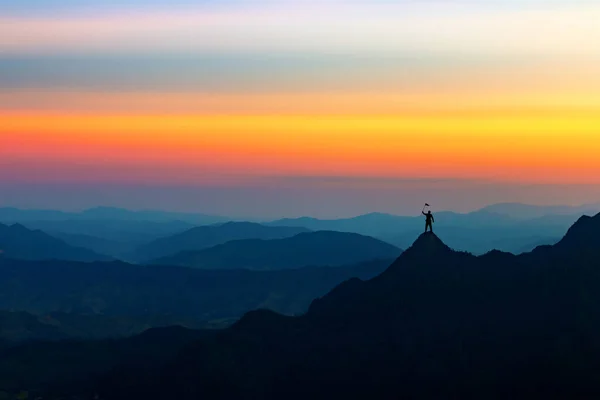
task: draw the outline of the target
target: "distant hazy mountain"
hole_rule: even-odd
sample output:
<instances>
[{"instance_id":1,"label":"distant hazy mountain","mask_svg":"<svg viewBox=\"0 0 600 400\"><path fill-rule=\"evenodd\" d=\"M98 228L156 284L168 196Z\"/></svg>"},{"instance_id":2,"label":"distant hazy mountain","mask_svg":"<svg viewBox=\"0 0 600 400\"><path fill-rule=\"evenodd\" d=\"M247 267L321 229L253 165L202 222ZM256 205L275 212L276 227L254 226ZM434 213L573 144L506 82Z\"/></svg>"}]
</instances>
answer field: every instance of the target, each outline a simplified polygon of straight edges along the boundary
<instances>
[{"instance_id":1,"label":"distant hazy mountain","mask_svg":"<svg viewBox=\"0 0 600 400\"><path fill-rule=\"evenodd\" d=\"M222 217L195 213L183 213L151 210L135 211L120 208L108 207L98 207L79 212L66 212L51 210L26 210L14 208L0 208L0 222L7 223L23 223L33 221L54 221L77 220L106 220L129 221L162 222L183 221L188 223L197 225L218 223L227 221L227 219Z\"/></svg>"},{"instance_id":2,"label":"distant hazy mountain","mask_svg":"<svg viewBox=\"0 0 600 400\"><path fill-rule=\"evenodd\" d=\"M272 222L268 225L277 226L300 226L315 230L332 230L365 234L379 237L409 231L424 229L424 219L420 214L415 216L400 216L378 213L372 213L351 218L330 220L322 220L311 218L285 219ZM435 226L451 226L477 228L507 226L517 222L509 217L498 213L484 211L462 214L444 211L435 212Z\"/></svg>"},{"instance_id":3,"label":"distant hazy mountain","mask_svg":"<svg viewBox=\"0 0 600 400\"><path fill-rule=\"evenodd\" d=\"M593 218L583 216L557 245L541 247L532 252L518 256L494 251L479 257L451 250L435 234L424 234L382 274L368 281L353 279L345 282L312 304L307 314L299 317L285 317L269 311L252 311L233 326L212 337L202 339L175 356L172 362L149 373L138 367L111 373L94 387L101 397L114 400L136 398L240 398L285 399L375 398L379 399L408 398L428 399L457 398L528 399L533 398L597 398L600 394L597 367L600 360L600 273L600 219L600 215Z\"/></svg>"},{"instance_id":4,"label":"distant hazy mountain","mask_svg":"<svg viewBox=\"0 0 600 400\"><path fill-rule=\"evenodd\" d=\"M78 247L74 247L67 244L63 241L38 230L30 230L19 224L8 226L0 224L0 255L5 257L32 260L40 260L51 259L81 261L90 261L109 260L109 257L95 253L90 250Z\"/></svg>"},{"instance_id":5,"label":"distant hazy mountain","mask_svg":"<svg viewBox=\"0 0 600 400\"><path fill-rule=\"evenodd\" d=\"M484 211L506 215L518 219L530 219L553 215L575 215L580 216L586 214L597 214L600 210L600 204L593 204L577 206L542 206L514 203L500 203L485 207L480 211Z\"/></svg>"},{"instance_id":6,"label":"distant hazy mountain","mask_svg":"<svg viewBox=\"0 0 600 400\"><path fill-rule=\"evenodd\" d=\"M122 259L127 257L132 253L135 248L135 244L130 242L122 242L84 234L73 234L58 232L54 232L50 234L72 246L84 248L88 249L100 254L103 254Z\"/></svg>"},{"instance_id":7,"label":"distant hazy mountain","mask_svg":"<svg viewBox=\"0 0 600 400\"><path fill-rule=\"evenodd\" d=\"M300 234L290 238L271 240L254 239L233 241L197 252L184 252L154 261L153 264L187 266L196 268L211 269L236 269L241 268L259 270L289 269L315 265L336 266L355 263L377 259L387 259L396 257L402 252L399 248L371 237L350 233L327 231L320 231Z\"/></svg>"},{"instance_id":8,"label":"distant hazy mountain","mask_svg":"<svg viewBox=\"0 0 600 400\"><path fill-rule=\"evenodd\" d=\"M156 222L96 219L96 220L34 221L25 222L24 225L31 229L40 229L71 244L80 246L97 251L101 246L116 252L108 255L120 258L125 254L131 253L139 246L159 238L182 232L195 226L188 223L179 221L167 222Z\"/></svg>"},{"instance_id":9,"label":"distant hazy mountain","mask_svg":"<svg viewBox=\"0 0 600 400\"><path fill-rule=\"evenodd\" d=\"M194 326L207 321L216 324L221 320L229 321L238 318L246 312L256 308L268 308L286 314L305 313L312 300L323 295L343 281L352 277L370 278L380 273L391 263L392 259L376 261L339 267L315 267L292 270L269 271L227 270L218 271L184 268L169 266L151 266L143 267L122 262L85 263L58 261L25 261L0 258L0 309L25 311L38 315L60 313L68 315L102 316L116 320L106 320L74 321L84 326L96 326L95 331L101 335L110 332L133 332L146 323L146 327L161 326L169 322ZM66 323L64 315L61 320Z\"/></svg>"},{"instance_id":10,"label":"distant hazy mountain","mask_svg":"<svg viewBox=\"0 0 600 400\"><path fill-rule=\"evenodd\" d=\"M243 222L230 222L225 224L196 227L181 233L154 241L140 247L136 251L136 259L144 261L148 261L186 251L198 251L234 240L251 239L262 239L264 240L285 238L309 231L307 229L298 227L271 227L255 223Z\"/></svg>"},{"instance_id":11,"label":"distant hazy mountain","mask_svg":"<svg viewBox=\"0 0 600 400\"><path fill-rule=\"evenodd\" d=\"M283 219L274 221L266 224L273 226L290 226L303 227L314 231L325 230L332 230L336 231L361 233L367 235L380 234L386 232L395 232L400 227L404 225L421 221L416 217L410 217L379 213L372 213L351 218L326 220L307 217L303 217L294 219Z\"/></svg>"}]
</instances>

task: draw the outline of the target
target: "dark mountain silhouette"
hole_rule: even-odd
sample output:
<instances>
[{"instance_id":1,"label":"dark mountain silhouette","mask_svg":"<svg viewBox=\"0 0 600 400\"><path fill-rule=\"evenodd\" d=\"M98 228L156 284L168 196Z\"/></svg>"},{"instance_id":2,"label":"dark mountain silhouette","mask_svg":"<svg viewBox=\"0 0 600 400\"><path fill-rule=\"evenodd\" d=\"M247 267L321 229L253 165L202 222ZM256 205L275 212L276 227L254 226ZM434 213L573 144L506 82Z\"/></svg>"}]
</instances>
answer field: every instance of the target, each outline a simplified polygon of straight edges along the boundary
<instances>
[{"instance_id":1,"label":"dark mountain silhouette","mask_svg":"<svg viewBox=\"0 0 600 400\"><path fill-rule=\"evenodd\" d=\"M71 246L60 240L38 230L34 231L30 230L19 224L15 224L11 226L0 224L0 251L4 257L32 260L54 259L84 261L110 260L109 257L95 253L87 249Z\"/></svg>"},{"instance_id":2,"label":"dark mountain silhouette","mask_svg":"<svg viewBox=\"0 0 600 400\"><path fill-rule=\"evenodd\" d=\"M44 322L38 317L24 312L12 312L0 311L0 340L7 344L21 341L42 340L56 340L68 338L54 323Z\"/></svg>"},{"instance_id":3,"label":"dark mountain silhouette","mask_svg":"<svg viewBox=\"0 0 600 400\"><path fill-rule=\"evenodd\" d=\"M205 330L193 330L177 327L151 329L137 336L120 340L82 341L71 340L30 342L16 346L0 346L0 394L10 399L17 398L19 393L28 392L30 398L36 398L35 393L42 388L46 390L53 387L55 382L70 380L85 382L95 380L101 373L118 368L138 368L145 371L149 366L155 367L164 365L176 354L195 341L209 337L215 333Z\"/></svg>"},{"instance_id":4,"label":"dark mountain silhouette","mask_svg":"<svg viewBox=\"0 0 600 400\"><path fill-rule=\"evenodd\" d=\"M437 398L596 398L600 393L597 371L600 363L600 217L582 217L556 245L539 247L532 252L517 256L495 251L479 257L451 250L433 233L424 234L382 274L368 281L352 279L343 283L322 298L314 301L306 315L289 318L263 309L249 313L231 328L191 344L165 367L151 372L138 369L122 369L116 374L109 374L88 391L99 391L103 399L162 398L194 399L199 398L293 398Z\"/></svg>"},{"instance_id":5,"label":"dark mountain silhouette","mask_svg":"<svg viewBox=\"0 0 600 400\"><path fill-rule=\"evenodd\" d=\"M255 223L243 222L230 222L225 224L196 227L181 233L171 236L159 239L138 248L136 252L137 259L143 261L148 261L186 251L198 251L234 240L253 239L261 239L266 240L287 238L305 232L309 232L306 228L292 227L270 227Z\"/></svg>"},{"instance_id":6,"label":"dark mountain silhouette","mask_svg":"<svg viewBox=\"0 0 600 400\"><path fill-rule=\"evenodd\" d=\"M137 335L152 327L166 327L180 324L193 328L204 328L210 325L198 320L177 318L165 316L161 317L154 316L138 317L113 317L99 314L93 315L83 315L71 313L63 313L55 312L42 315L36 315L22 311L16 312L0 311L0 341L7 345L13 345L24 342L39 341L52 341L69 339L88 340L92 339L121 338Z\"/></svg>"},{"instance_id":7,"label":"dark mountain silhouette","mask_svg":"<svg viewBox=\"0 0 600 400\"><path fill-rule=\"evenodd\" d=\"M259 270L289 269L315 265L337 266L378 259L387 259L396 257L400 254L401 250L391 245L373 238L356 234L327 231L320 231L300 234L289 238L273 240L266 240L254 239L233 241L197 252L183 252L170 257L159 259L152 263L157 264L187 266L196 268L213 269L237 269L241 268Z\"/></svg>"},{"instance_id":8,"label":"dark mountain silhouette","mask_svg":"<svg viewBox=\"0 0 600 400\"><path fill-rule=\"evenodd\" d=\"M105 321L105 328L99 319L79 320L68 324L81 326L80 331L89 332L91 327L103 335L139 332L143 327L163 326L168 323L193 327L206 321L227 322L238 318L248 311L257 308L267 308L286 314L304 313L314 299L323 295L340 283L352 277L370 278L379 274L390 264L389 260L376 261L333 268L327 267L316 267L277 271L224 270L220 271L192 269L169 266L154 266L142 267L121 262L99 263L85 263L58 261L33 262L0 258L0 309L25 311L38 315L46 315L56 313L117 318ZM59 319L67 325L67 320L64 316Z\"/></svg>"}]
</instances>

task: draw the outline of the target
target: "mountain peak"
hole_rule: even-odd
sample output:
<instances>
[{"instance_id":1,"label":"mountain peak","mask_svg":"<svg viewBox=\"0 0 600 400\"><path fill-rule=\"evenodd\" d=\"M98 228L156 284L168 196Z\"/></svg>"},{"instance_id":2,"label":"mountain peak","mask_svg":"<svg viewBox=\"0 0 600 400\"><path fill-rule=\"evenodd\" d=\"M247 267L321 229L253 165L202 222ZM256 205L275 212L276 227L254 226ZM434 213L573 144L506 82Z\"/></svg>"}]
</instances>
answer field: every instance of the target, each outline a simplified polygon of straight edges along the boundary
<instances>
[{"instance_id":1,"label":"mountain peak","mask_svg":"<svg viewBox=\"0 0 600 400\"><path fill-rule=\"evenodd\" d=\"M438 254L444 252L452 251L435 233L431 232L427 232L422 234L421 234L413 244L406 252L410 251L414 253Z\"/></svg>"},{"instance_id":2,"label":"mountain peak","mask_svg":"<svg viewBox=\"0 0 600 400\"><path fill-rule=\"evenodd\" d=\"M413 244L413 245L403 252L400 256L382 275L389 279L396 279L391 277L405 268L406 265L416 265L421 266L436 265L441 262L445 262L454 254L464 254L462 253L456 253L443 242L438 236L431 232L421 234Z\"/></svg>"}]
</instances>

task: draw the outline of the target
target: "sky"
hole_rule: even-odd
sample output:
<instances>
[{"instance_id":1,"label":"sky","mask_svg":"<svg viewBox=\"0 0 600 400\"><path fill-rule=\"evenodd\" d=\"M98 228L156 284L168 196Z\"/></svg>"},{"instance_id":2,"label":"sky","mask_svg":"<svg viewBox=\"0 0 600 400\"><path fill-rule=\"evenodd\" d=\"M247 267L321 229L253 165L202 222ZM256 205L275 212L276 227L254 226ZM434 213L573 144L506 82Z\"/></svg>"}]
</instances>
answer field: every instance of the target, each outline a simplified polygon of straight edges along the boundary
<instances>
[{"instance_id":1,"label":"sky","mask_svg":"<svg viewBox=\"0 0 600 400\"><path fill-rule=\"evenodd\" d=\"M438 209L468 211L496 202L515 201L536 204L600 203L600 23L600 3L592 1L543 0L417 0L225 1L139 0L0 0L0 206L76 209L102 205L194 211L233 216L264 217L301 216L340 217L375 211L413 215L426 201Z\"/></svg>"}]
</instances>

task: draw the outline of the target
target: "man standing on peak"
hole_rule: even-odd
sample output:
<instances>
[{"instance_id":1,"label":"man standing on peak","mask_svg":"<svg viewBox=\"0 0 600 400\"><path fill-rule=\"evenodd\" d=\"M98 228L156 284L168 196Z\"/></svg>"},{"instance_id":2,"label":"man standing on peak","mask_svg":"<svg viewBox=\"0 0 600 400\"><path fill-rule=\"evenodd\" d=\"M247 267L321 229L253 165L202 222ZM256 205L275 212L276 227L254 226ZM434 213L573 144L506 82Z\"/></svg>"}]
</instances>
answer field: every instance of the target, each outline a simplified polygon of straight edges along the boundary
<instances>
[{"instance_id":1,"label":"man standing on peak","mask_svg":"<svg viewBox=\"0 0 600 400\"><path fill-rule=\"evenodd\" d=\"M426 219L425 231L426 233L429 227L430 232L434 233L433 232L432 225L435 221L433 215L430 210L426 213L423 210L422 213L424 216L425 214Z\"/></svg>"}]
</instances>

